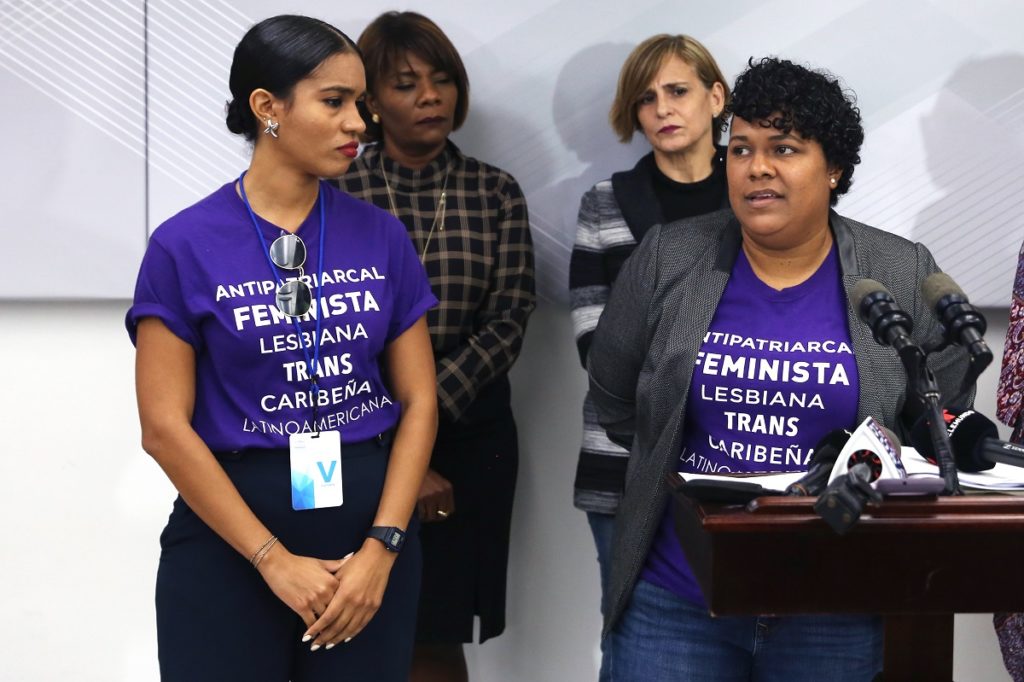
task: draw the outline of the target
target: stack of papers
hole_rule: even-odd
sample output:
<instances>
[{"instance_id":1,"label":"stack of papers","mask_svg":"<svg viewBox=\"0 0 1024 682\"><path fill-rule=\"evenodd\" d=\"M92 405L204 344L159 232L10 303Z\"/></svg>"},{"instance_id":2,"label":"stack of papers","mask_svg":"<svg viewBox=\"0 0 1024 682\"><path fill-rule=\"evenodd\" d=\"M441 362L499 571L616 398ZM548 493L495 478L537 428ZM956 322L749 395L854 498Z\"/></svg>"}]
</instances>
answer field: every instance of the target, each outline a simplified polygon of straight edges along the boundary
<instances>
[{"instance_id":1,"label":"stack of papers","mask_svg":"<svg viewBox=\"0 0 1024 682\"><path fill-rule=\"evenodd\" d=\"M1024 491L1024 468L998 463L990 470L978 473L959 472L960 486L965 490L996 492ZM749 475L719 475L688 473L681 473L680 478L689 481L698 480L725 481L746 480L760 485L766 489L781 492L804 475L803 473L792 473ZM928 476L938 476L938 467L928 462L911 447L902 447L901 458L909 477Z\"/></svg>"}]
</instances>

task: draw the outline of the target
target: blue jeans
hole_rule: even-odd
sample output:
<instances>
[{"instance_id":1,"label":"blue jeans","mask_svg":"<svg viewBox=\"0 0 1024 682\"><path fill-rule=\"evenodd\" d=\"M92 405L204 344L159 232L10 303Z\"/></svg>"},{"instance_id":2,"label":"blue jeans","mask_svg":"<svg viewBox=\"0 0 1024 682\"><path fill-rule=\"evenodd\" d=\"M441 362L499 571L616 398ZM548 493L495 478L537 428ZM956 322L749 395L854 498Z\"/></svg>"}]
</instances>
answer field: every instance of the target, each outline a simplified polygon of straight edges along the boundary
<instances>
[{"instance_id":1,"label":"blue jeans","mask_svg":"<svg viewBox=\"0 0 1024 682\"><path fill-rule=\"evenodd\" d=\"M617 682L841 682L870 682L882 667L883 622L878 616L840 615L711 617L705 610L656 585L640 579L635 586L630 605L610 635L611 679Z\"/></svg>"},{"instance_id":2,"label":"blue jeans","mask_svg":"<svg viewBox=\"0 0 1024 682\"><path fill-rule=\"evenodd\" d=\"M594 539L597 551L601 583L601 609L602 617L605 613L607 597L607 585L611 562L610 556L615 515L593 512L586 512L587 517ZM601 643L602 658L599 675L599 682L611 682L609 654L607 638L602 638Z\"/></svg>"}]
</instances>

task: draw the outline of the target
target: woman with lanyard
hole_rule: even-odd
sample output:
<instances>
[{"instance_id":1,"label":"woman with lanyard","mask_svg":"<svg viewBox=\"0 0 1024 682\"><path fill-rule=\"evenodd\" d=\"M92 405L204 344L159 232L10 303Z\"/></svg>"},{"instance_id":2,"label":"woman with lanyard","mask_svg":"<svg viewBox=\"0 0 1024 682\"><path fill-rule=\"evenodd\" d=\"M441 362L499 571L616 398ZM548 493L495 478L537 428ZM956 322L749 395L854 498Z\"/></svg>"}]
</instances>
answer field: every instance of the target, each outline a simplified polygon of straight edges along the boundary
<instances>
[{"instance_id":1,"label":"woman with lanyard","mask_svg":"<svg viewBox=\"0 0 1024 682\"><path fill-rule=\"evenodd\" d=\"M731 209L652 229L621 271L596 330L589 355L590 390L599 421L618 442L632 444L624 494L616 516L606 626L615 681L700 680L710 682L870 681L881 670L882 620L870 614L712 617L676 534L669 505L667 477L673 473L754 474L805 471L813 445L834 428L852 429L869 416L893 430L902 428L907 378L894 349L877 344L848 301L848 292L865 278L883 283L915 321L911 339L919 346L938 337L939 325L920 293L922 280L939 269L925 246L841 216L831 208L850 188L864 134L859 111L835 77L782 60L767 58L751 63L735 82L726 175ZM955 396L968 359L963 348L950 347L928 359L943 395ZM748 570L758 572L760 557L751 555Z\"/></svg>"},{"instance_id":2,"label":"woman with lanyard","mask_svg":"<svg viewBox=\"0 0 1024 682\"><path fill-rule=\"evenodd\" d=\"M278 16L254 25L237 46L231 69L227 126L254 144L248 171L164 223L151 236L126 324L137 349L137 390L144 449L156 459L180 493L162 536L156 596L160 664L162 680L405 680L410 663L420 560L415 531L409 527L436 428L433 366L424 313L437 303L401 224L383 211L345 195L318 178L342 174L357 154L357 137L365 128L356 105L366 89L363 65L352 40L330 25L308 17Z\"/></svg>"},{"instance_id":3,"label":"woman with lanyard","mask_svg":"<svg viewBox=\"0 0 1024 682\"><path fill-rule=\"evenodd\" d=\"M365 136L374 141L340 181L343 189L395 214L404 224L441 303L427 315L436 364L440 421L437 441L419 499L424 565L413 680L455 680L467 678L462 643L472 641L474 615L480 615L480 642L503 632L505 621L505 588L511 512L518 458L516 430L510 407L508 371L518 356L529 315L535 306L532 248L525 200L515 180L505 172L464 155L447 137L464 122L468 107L468 79L459 53L437 25L419 14L387 12L365 28L358 42L367 66L367 108L372 117Z\"/></svg>"},{"instance_id":4,"label":"woman with lanyard","mask_svg":"<svg viewBox=\"0 0 1024 682\"><path fill-rule=\"evenodd\" d=\"M727 206L724 148L717 146L726 123L723 111L729 100L729 86L714 58L700 42L689 36L660 34L638 44L623 64L610 114L611 125L623 143L628 143L637 131L642 133L653 149L630 170L616 173L584 193L580 205L576 238L571 257L569 283L574 333L584 370L592 335L620 268L651 226L719 210ZM584 401L584 432L574 484L574 506L586 512L597 549L603 595L607 579L612 528L623 488L629 451L609 440L596 418L590 397ZM608 661L602 656L600 680L609 680Z\"/></svg>"}]
</instances>

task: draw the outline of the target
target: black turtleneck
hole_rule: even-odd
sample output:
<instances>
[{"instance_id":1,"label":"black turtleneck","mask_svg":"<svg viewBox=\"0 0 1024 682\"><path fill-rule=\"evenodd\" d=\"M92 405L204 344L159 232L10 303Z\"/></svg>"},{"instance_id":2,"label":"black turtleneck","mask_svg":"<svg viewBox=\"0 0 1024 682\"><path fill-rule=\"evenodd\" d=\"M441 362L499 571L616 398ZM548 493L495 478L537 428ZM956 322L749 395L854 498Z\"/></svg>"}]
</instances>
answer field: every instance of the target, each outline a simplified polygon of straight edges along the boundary
<instances>
[{"instance_id":1,"label":"black turtleneck","mask_svg":"<svg viewBox=\"0 0 1024 682\"><path fill-rule=\"evenodd\" d=\"M678 182L668 177L658 168L653 156L650 157L651 174L654 180L653 188L666 223L685 218L704 214L716 211L723 207L723 198L726 193L725 163L721 155L717 153L712 161L712 172L707 178L691 183Z\"/></svg>"}]
</instances>

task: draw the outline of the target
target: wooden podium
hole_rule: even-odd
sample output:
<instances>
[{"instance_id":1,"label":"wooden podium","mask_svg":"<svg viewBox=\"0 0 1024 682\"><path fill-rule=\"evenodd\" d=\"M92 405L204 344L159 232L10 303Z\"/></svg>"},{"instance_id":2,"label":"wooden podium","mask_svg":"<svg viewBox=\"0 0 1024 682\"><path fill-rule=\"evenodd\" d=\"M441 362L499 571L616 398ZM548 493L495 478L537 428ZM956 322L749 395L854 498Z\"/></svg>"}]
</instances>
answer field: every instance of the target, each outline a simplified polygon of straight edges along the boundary
<instances>
[{"instance_id":1,"label":"wooden podium","mask_svg":"<svg viewBox=\"0 0 1024 682\"><path fill-rule=\"evenodd\" d=\"M762 497L745 506L704 505L677 493L673 500L676 530L713 615L841 613L874 613L885 617L884 682L950 682L953 663L953 613L1024 611L1024 498L1000 495L933 498L887 498L881 506L868 507L858 523L844 536L837 535L813 510L814 498Z\"/></svg>"}]
</instances>

